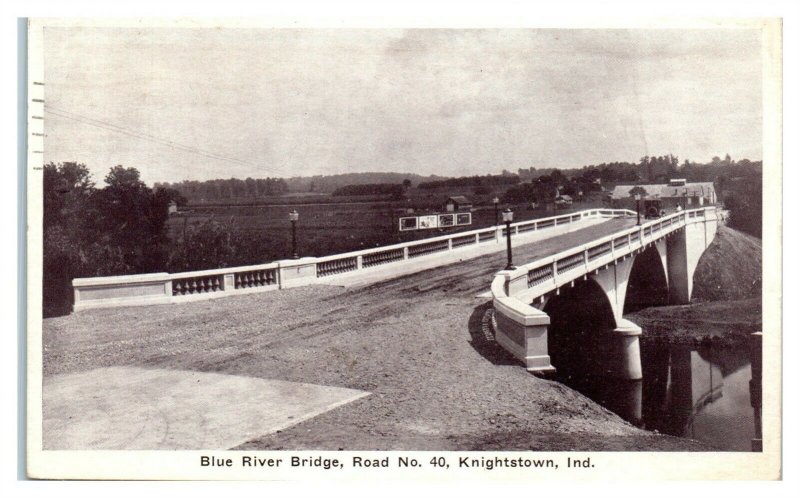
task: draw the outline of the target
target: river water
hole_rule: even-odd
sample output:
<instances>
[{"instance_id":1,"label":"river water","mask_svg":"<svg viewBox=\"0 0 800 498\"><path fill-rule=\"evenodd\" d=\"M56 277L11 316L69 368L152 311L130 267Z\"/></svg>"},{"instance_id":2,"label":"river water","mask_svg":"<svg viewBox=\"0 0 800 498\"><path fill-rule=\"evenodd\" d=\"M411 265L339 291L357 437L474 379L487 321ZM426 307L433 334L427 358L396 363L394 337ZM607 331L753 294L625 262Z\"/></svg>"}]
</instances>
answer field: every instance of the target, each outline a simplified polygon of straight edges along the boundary
<instances>
[{"instance_id":1,"label":"river water","mask_svg":"<svg viewBox=\"0 0 800 498\"><path fill-rule=\"evenodd\" d=\"M688 346L649 342L642 337L641 348L643 379L639 381L623 381L611 379L604 375L572 374L561 380L637 426L660 433L700 440L720 451L751 451L751 440L755 437L754 414L750 401L749 383L751 376L749 353L746 349L720 348L693 348Z\"/></svg>"}]
</instances>

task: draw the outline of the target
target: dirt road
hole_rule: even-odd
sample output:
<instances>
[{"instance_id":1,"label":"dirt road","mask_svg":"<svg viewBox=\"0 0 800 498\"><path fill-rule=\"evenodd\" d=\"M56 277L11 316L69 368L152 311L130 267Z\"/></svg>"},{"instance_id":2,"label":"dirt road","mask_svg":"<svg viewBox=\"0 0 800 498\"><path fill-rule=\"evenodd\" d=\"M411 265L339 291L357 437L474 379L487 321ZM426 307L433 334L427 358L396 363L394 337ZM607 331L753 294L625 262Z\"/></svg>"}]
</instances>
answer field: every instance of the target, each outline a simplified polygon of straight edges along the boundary
<instances>
[{"instance_id":1,"label":"dirt road","mask_svg":"<svg viewBox=\"0 0 800 498\"><path fill-rule=\"evenodd\" d=\"M373 394L282 431L245 443L239 449L455 450L491 449L524 450L696 450L709 449L693 441L662 436L639 430L578 393L558 383L534 377L488 337L483 322L490 300L475 296L488 290L493 273L505 265L505 254L498 253L356 289L317 286L176 305L87 311L44 321L44 375L90 370L98 367L126 365L224 373L343 387L368 391ZM628 220L613 221L515 249L515 261L526 262L634 223Z\"/></svg>"}]
</instances>

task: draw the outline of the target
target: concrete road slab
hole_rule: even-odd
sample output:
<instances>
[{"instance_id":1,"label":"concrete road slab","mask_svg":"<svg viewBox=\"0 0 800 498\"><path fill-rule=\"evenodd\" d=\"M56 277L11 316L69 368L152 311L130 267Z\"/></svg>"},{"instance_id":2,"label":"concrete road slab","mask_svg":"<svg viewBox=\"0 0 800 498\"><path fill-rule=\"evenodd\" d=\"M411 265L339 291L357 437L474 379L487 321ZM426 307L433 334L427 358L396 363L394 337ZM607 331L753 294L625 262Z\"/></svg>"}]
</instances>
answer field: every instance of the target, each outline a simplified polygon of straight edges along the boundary
<instances>
[{"instance_id":1,"label":"concrete road slab","mask_svg":"<svg viewBox=\"0 0 800 498\"><path fill-rule=\"evenodd\" d=\"M369 394L365 391L284 381L191 371L126 367L108 367L84 372L52 376L44 379L43 394L43 445L45 450L86 450L90 449L131 450L228 449L260 436L281 430Z\"/></svg>"}]
</instances>

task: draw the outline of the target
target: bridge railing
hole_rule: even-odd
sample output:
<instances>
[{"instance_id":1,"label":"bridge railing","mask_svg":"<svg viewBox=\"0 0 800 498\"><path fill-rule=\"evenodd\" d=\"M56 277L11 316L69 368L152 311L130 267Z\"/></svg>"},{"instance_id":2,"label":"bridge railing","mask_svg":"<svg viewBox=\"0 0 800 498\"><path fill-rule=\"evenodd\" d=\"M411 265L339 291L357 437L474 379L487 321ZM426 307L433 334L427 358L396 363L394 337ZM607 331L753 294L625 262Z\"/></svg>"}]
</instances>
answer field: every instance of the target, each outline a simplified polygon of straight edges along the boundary
<instances>
[{"instance_id":1,"label":"bridge railing","mask_svg":"<svg viewBox=\"0 0 800 498\"><path fill-rule=\"evenodd\" d=\"M656 220L645 220L643 224L614 233L521 266L514 270L504 270L497 273L491 283L494 312L492 320L497 342L525 365L529 371L544 373L554 371L547 352L547 330L551 317L533 306L537 301L541 304L548 293L554 292L558 293L560 288L601 269L631 256L653 243L690 224L710 221L717 223L716 206L675 213Z\"/></svg>"},{"instance_id":2,"label":"bridge railing","mask_svg":"<svg viewBox=\"0 0 800 498\"><path fill-rule=\"evenodd\" d=\"M398 244L321 257L309 257L248 266L178 273L162 273L73 279L74 311L89 308L179 302L305 285L341 274L371 269L381 266L478 246L483 247L501 242L506 232L505 226L495 226ZM512 235L560 228L588 219L636 216L635 212L623 209L592 209L533 220L521 221L511 225Z\"/></svg>"},{"instance_id":3,"label":"bridge railing","mask_svg":"<svg viewBox=\"0 0 800 498\"><path fill-rule=\"evenodd\" d=\"M645 220L641 225L616 232L579 246L573 247L559 253L522 265L516 269L499 272L494 278L492 288L497 312L509 304L508 300L513 299L523 304L532 302L576 279L614 262L618 259L627 257L688 224L717 219L716 207L710 207L674 213L652 221ZM516 314L521 311L515 302L514 307Z\"/></svg>"}]
</instances>

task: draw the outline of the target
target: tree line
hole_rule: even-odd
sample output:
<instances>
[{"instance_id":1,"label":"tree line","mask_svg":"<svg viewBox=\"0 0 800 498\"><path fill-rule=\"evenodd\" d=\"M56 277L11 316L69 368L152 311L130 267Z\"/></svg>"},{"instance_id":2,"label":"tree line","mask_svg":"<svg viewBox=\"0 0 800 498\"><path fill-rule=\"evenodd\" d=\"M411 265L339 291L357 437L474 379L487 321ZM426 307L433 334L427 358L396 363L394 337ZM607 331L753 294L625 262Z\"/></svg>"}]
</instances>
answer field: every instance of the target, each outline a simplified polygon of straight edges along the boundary
<instances>
[{"instance_id":1,"label":"tree line","mask_svg":"<svg viewBox=\"0 0 800 498\"><path fill-rule=\"evenodd\" d=\"M353 196L376 195L385 195L389 196L393 199L398 199L402 198L405 191L411 184L410 180L406 179L404 184L381 183L369 184L363 184L347 185L337 188L332 194L332 196Z\"/></svg>"},{"instance_id":2,"label":"tree line","mask_svg":"<svg viewBox=\"0 0 800 498\"><path fill-rule=\"evenodd\" d=\"M270 196L280 196L289 191L285 179L275 178L264 178L254 179L249 177L244 180L234 178L199 181L190 180L174 183L155 183L154 188L162 188L176 190L183 196L193 202L228 200L246 198L256 198Z\"/></svg>"},{"instance_id":3,"label":"tree line","mask_svg":"<svg viewBox=\"0 0 800 498\"><path fill-rule=\"evenodd\" d=\"M505 174L501 175L478 175L450 178L442 180L425 182L420 183L416 186L420 189L432 189L446 187L467 187L490 186L513 185L520 183L520 176L511 174Z\"/></svg>"},{"instance_id":4,"label":"tree line","mask_svg":"<svg viewBox=\"0 0 800 498\"><path fill-rule=\"evenodd\" d=\"M120 166L112 167L104 179L105 186L98 189L85 165L71 162L57 164L49 163L43 167L43 291L45 311L55 311L69 303L71 278L163 271L167 239L164 228L168 215L167 208L170 202L184 202L182 196L175 190L164 188L150 189L140 179L137 169Z\"/></svg>"},{"instance_id":5,"label":"tree line","mask_svg":"<svg viewBox=\"0 0 800 498\"><path fill-rule=\"evenodd\" d=\"M523 182L507 191L502 202L517 203L533 202L546 203L552 202L558 194L574 195L579 192L585 193L600 190L602 184L635 183L665 183L672 178L684 178L690 182L714 182L718 197L730 212L729 226L761 238L762 230L762 162L747 159L733 160L728 153L723 159L716 155L709 161L704 163L687 160L680 164L678 157L668 154L664 156L643 156L638 163L626 162L615 162L584 166L580 168L560 170L555 168L531 169L518 169L518 175Z\"/></svg>"}]
</instances>

